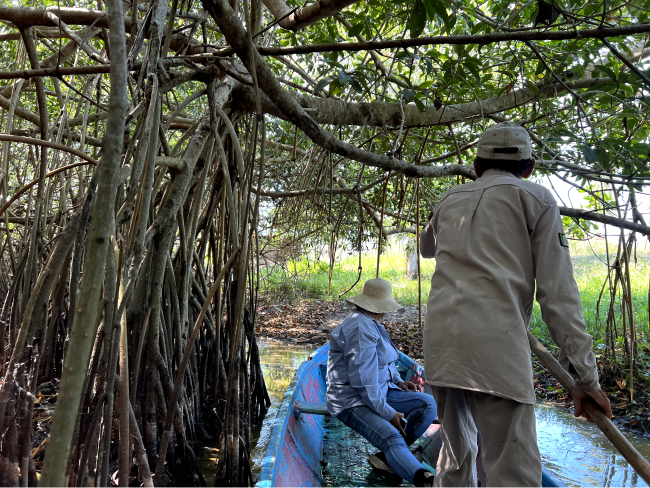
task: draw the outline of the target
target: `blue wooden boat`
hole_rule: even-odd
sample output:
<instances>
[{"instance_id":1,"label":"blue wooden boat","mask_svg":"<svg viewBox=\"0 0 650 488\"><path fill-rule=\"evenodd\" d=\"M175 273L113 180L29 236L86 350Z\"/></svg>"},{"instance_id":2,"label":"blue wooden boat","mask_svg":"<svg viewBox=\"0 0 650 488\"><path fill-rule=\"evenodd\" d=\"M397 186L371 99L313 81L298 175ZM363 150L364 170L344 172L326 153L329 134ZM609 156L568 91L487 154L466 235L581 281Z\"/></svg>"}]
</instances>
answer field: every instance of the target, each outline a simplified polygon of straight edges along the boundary
<instances>
[{"instance_id":1,"label":"blue wooden boat","mask_svg":"<svg viewBox=\"0 0 650 488\"><path fill-rule=\"evenodd\" d=\"M329 343L318 349L300 366L292 380L274 420L269 441L256 486L262 487L281 486L318 486L331 485L333 480L324 478L323 467L328 465L327 459L322 459L328 430L335 423L352 432L336 420L329 418L325 404L326 385L325 381ZM424 462L435 468L441 445L439 425L433 424L417 443ZM396 366L404 381L409 381L423 386L426 393L431 393L429 386L424 381L422 367L406 355L400 352ZM544 468L543 473L542 486L564 486ZM486 486L486 479L480 460L480 451L477 463L479 486ZM367 454L359 452L357 456L357 464L366 463ZM329 449L330 457L337 457L340 453L335 450ZM373 484L373 480L369 480L367 484ZM348 478L344 483L351 484ZM362 481L356 485L366 484Z\"/></svg>"}]
</instances>

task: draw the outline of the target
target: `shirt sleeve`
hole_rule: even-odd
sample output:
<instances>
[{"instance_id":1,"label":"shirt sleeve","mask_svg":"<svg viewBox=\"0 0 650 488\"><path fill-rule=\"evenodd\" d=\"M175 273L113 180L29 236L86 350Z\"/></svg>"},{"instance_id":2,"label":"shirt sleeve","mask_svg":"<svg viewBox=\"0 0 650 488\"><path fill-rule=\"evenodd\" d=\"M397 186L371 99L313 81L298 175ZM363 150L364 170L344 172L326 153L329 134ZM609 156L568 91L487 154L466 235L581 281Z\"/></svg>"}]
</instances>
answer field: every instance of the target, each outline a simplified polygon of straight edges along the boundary
<instances>
[{"instance_id":1,"label":"shirt sleeve","mask_svg":"<svg viewBox=\"0 0 650 488\"><path fill-rule=\"evenodd\" d=\"M391 374L391 381L396 385L404 381L399 373L396 368L395 363L391 363L389 367Z\"/></svg>"},{"instance_id":2,"label":"shirt sleeve","mask_svg":"<svg viewBox=\"0 0 650 488\"><path fill-rule=\"evenodd\" d=\"M358 327L350 327L350 336L346 338L346 356L348 360L348 373L350 384L361 396L363 403L387 420L392 419L395 414L395 410L387 404L386 397L382 393L378 381L378 367L377 344L379 337L378 333L366 325L361 319Z\"/></svg>"},{"instance_id":3,"label":"shirt sleeve","mask_svg":"<svg viewBox=\"0 0 650 488\"><path fill-rule=\"evenodd\" d=\"M423 258L434 258L435 256L437 245L436 238L433 227L432 222L429 222L420 236L420 252Z\"/></svg>"},{"instance_id":4,"label":"shirt sleeve","mask_svg":"<svg viewBox=\"0 0 650 488\"><path fill-rule=\"evenodd\" d=\"M592 351L592 338L586 330L579 291L573 275L573 269L568 246L557 204L554 202L542 210L531 235L531 242L536 273L537 292L536 296L541 308L542 317L548 328L552 339L560 348L559 363L576 378L576 385L586 392L597 391L600 387L599 383L596 358Z\"/></svg>"}]
</instances>

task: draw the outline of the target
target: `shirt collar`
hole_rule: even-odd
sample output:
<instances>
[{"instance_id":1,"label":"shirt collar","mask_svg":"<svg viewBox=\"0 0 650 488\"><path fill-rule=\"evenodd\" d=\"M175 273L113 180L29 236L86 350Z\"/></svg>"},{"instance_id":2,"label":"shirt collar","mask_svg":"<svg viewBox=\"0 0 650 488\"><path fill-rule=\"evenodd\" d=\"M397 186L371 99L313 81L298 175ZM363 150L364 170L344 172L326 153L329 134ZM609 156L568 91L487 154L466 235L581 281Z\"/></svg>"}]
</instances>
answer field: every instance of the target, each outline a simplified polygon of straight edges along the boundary
<instances>
[{"instance_id":1,"label":"shirt collar","mask_svg":"<svg viewBox=\"0 0 650 488\"><path fill-rule=\"evenodd\" d=\"M479 179L491 179L499 177L505 177L518 178L514 174L508 171L492 168L485 171Z\"/></svg>"},{"instance_id":2,"label":"shirt collar","mask_svg":"<svg viewBox=\"0 0 650 488\"><path fill-rule=\"evenodd\" d=\"M372 320L376 322L379 322L375 320L369 313L369 312L362 308L357 306L356 310L355 311L362 314Z\"/></svg>"}]
</instances>

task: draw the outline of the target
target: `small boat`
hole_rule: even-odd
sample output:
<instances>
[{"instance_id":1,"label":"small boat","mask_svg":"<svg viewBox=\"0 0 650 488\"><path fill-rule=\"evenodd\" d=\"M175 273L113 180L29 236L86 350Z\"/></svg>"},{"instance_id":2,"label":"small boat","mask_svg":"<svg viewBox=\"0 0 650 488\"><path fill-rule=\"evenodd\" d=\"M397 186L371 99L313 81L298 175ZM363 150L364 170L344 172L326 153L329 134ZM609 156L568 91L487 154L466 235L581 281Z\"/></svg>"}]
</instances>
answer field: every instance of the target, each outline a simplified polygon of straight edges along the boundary
<instances>
[{"instance_id":1,"label":"small boat","mask_svg":"<svg viewBox=\"0 0 650 488\"><path fill-rule=\"evenodd\" d=\"M337 479L332 480L328 468L339 457L348 456L347 461L337 468L339 472L345 471L343 479L338 480L345 485L368 486L381 484L381 479L367 474L372 471L368 466L361 475L354 478L347 477L359 466L367 466L368 449L376 450L357 434L337 420L330 417L326 407L326 374L329 343L315 351L298 369L289 386L274 420L269 440L256 486L261 487L284 486L338 486ZM414 446L423 462L435 468L442 443L439 431L440 425L433 423ZM396 367L403 380L423 386L426 393L431 393L430 387L425 383L423 367L406 355L400 352ZM348 446L339 438L335 441L329 441L334 437L328 431L339 429L347 435L357 435L357 445ZM544 467L541 486L564 486ZM477 465L479 486L486 486L486 478L480 459L480 441ZM386 480L386 485L394 485L395 480ZM351 461L349 456L356 456Z\"/></svg>"}]
</instances>

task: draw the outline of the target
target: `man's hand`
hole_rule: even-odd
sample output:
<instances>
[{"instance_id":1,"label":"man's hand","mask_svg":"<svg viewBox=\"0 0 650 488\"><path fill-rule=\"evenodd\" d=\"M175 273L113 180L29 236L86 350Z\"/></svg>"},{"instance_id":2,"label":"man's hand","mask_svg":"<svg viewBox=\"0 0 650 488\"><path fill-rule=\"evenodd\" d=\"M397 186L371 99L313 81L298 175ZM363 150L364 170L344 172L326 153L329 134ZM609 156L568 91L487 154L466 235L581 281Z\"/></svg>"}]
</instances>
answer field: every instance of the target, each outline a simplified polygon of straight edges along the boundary
<instances>
[{"instance_id":1,"label":"man's hand","mask_svg":"<svg viewBox=\"0 0 650 488\"><path fill-rule=\"evenodd\" d=\"M401 424L401 420L404 418L404 414L400 413L401 412L396 412L392 419L391 418L390 422L398 431L404 438L406 438L406 434Z\"/></svg>"},{"instance_id":2,"label":"man's hand","mask_svg":"<svg viewBox=\"0 0 650 488\"><path fill-rule=\"evenodd\" d=\"M405 381L407 382L401 382L396 385L404 391L408 391L423 392L423 388L419 385L417 385L409 381Z\"/></svg>"},{"instance_id":3,"label":"man's hand","mask_svg":"<svg viewBox=\"0 0 650 488\"><path fill-rule=\"evenodd\" d=\"M583 407L583 400L590 398L594 400L597 405L605 414L608 418L612 418L612 412L609 400L602 389L591 392L586 392L576 387L573 391L573 397L575 413L575 417L583 416L590 422L594 422Z\"/></svg>"}]
</instances>

